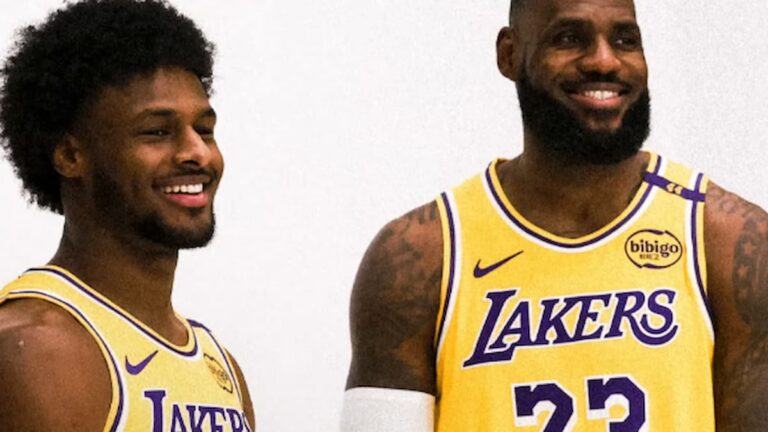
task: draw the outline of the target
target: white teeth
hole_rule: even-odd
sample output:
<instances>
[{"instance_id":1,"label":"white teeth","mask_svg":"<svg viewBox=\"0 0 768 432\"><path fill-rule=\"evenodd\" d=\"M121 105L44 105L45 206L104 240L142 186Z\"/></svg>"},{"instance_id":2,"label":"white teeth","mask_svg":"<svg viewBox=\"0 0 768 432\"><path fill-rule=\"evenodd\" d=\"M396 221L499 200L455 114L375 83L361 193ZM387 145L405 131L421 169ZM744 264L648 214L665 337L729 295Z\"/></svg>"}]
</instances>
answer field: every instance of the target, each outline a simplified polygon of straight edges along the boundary
<instances>
[{"instance_id":1,"label":"white teeth","mask_svg":"<svg viewBox=\"0 0 768 432\"><path fill-rule=\"evenodd\" d=\"M612 91L604 91L597 90L593 91L584 91L582 94L587 97L598 100L605 100L617 97L619 93Z\"/></svg>"},{"instance_id":2,"label":"white teeth","mask_svg":"<svg viewBox=\"0 0 768 432\"><path fill-rule=\"evenodd\" d=\"M183 185L167 186L162 188L162 192L168 194L176 194L180 193L185 194L197 194L203 192L203 184L199 183L197 184Z\"/></svg>"}]
</instances>

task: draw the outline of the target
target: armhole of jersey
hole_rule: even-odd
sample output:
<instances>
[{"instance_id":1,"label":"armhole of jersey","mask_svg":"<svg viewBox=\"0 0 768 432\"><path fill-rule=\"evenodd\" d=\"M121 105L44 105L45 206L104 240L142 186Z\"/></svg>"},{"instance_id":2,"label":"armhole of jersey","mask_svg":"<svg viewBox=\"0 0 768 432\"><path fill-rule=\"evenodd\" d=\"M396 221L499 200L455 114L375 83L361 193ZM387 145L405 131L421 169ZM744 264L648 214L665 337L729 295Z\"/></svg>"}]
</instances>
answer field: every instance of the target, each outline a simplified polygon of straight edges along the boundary
<instances>
[{"instance_id":1,"label":"armhole of jersey","mask_svg":"<svg viewBox=\"0 0 768 432\"><path fill-rule=\"evenodd\" d=\"M443 263L440 290L440 303L437 317L435 337L435 357L437 365L441 356L441 349L444 338L450 324L453 307L455 303L457 282L459 278L460 260L460 233L458 216L452 192L444 192L436 199L441 219L443 246Z\"/></svg>"},{"instance_id":2,"label":"armhole of jersey","mask_svg":"<svg viewBox=\"0 0 768 432\"><path fill-rule=\"evenodd\" d=\"M232 378L234 387L237 393L237 396L242 408L245 409L241 387L238 376L235 371L234 364L229 352L221 345L213 334L211 330L204 325L194 320L187 319L187 320L193 328L198 328L202 330L211 341L218 351L225 363L228 371Z\"/></svg>"},{"instance_id":3,"label":"armhole of jersey","mask_svg":"<svg viewBox=\"0 0 768 432\"><path fill-rule=\"evenodd\" d=\"M710 303L708 296L707 277L706 259L704 235L704 221L705 199L699 201L692 201L690 204L690 209L688 217L690 226L688 240L689 244L692 249L691 263L692 267L691 272L694 285L699 293L700 307L713 341L714 339L714 328ZM694 172L691 177L691 183L689 188L705 196L709 180L707 177L700 173Z\"/></svg>"},{"instance_id":4,"label":"armhole of jersey","mask_svg":"<svg viewBox=\"0 0 768 432\"><path fill-rule=\"evenodd\" d=\"M103 430L107 432L114 432L120 429L120 425L125 408L125 402L123 381L120 374L117 359L111 351L100 333L95 328L82 311L65 300L53 294L35 289L25 289L15 290L7 296L7 300L20 299L33 299L45 301L60 307L72 316L90 335L97 344L109 371L112 396L107 418Z\"/></svg>"},{"instance_id":5,"label":"armhole of jersey","mask_svg":"<svg viewBox=\"0 0 768 432\"><path fill-rule=\"evenodd\" d=\"M241 404L241 408L245 409L241 384L245 386L245 382L241 383L235 368L234 365L234 361L230 353L224 348L224 358L232 372L233 377L235 382L235 386L238 396L238 398Z\"/></svg>"},{"instance_id":6,"label":"armhole of jersey","mask_svg":"<svg viewBox=\"0 0 768 432\"><path fill-rule=\"evenodd\" d=\"M696 203L696 225L697 229L695 234L697 238L697 257L699 272L699 277L701 281L701 286L704 294L708 300L707 274L705 248L704 235L704 218L705 202ZM700 174L701 178L700 183L697 190L703 194L706 194L708 183L708 178Z\"/></svg>"}]
</instances>

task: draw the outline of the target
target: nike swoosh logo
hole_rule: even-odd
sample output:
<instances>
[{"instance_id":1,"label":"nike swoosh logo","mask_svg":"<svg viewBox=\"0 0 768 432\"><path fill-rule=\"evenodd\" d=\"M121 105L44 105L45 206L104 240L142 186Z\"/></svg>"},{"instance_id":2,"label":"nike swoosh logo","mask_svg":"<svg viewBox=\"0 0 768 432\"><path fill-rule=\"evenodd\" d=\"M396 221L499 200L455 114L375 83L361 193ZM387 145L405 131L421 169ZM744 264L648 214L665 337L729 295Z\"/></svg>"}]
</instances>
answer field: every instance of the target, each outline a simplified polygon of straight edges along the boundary
<instances>
[{"instance_id":1,"label":"nike swoosh logo","mask_svg":"<svg viewBox=\"0 0 768 432\"><path fill-rule=\"evenodd\" d=\"M156 350L140 362L134 365L129 362L127 355L125 357L125 367L128 373L132 375L137 375L142 372L155 356L159 352Z\"/></svg>"},{"instance_id":2,"label":"nike swoosh logo","mask_svg":"<svg viewBox=\"0 0 768 432\"><path fill-rule=\"evenodd\" d=\"M475 278L481 278L485 276L493 271L497 269L519 255L524 252L521 250L509 256L486 267L481 267L480 260L478 260L474 269L473 274Z\"/></svg>"}]
</instances>

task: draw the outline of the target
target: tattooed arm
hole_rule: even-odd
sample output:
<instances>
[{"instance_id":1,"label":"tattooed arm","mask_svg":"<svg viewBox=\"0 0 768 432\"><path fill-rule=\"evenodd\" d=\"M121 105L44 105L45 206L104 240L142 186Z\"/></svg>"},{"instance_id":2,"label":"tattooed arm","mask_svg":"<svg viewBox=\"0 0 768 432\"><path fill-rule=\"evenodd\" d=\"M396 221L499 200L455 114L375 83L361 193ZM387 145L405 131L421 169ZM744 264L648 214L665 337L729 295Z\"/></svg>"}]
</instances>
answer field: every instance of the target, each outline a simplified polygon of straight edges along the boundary
<instances>
[{"instance_id":1,"label":"tattooed arm","mask_svg":"<svg viewBox=\"0 0 768 432\"><path fill-rule=\"evenodd\" d=\"M707 193L705 216L705 245L707 256L708 290L714 315L716 339L715 343L714 382L717 432L758 431L768 430L768 214L762 209L712 184Z\"/></svg>"},{"instance_id":2,"label":"tattooed arm","mask_svg":"<svg viewBox=\"0 0 768 432\"><path fill-rule=\"evenodd\" d=\"M372 387L413 390L435 395L435 364L433 343L442 269L442 246L441 227L436 203L432 202L416 209L386 225L372 242L360 265L352 293L351 308L352 361L347 382L347 389L358 387Z\"/></svg>"}]
</instances>

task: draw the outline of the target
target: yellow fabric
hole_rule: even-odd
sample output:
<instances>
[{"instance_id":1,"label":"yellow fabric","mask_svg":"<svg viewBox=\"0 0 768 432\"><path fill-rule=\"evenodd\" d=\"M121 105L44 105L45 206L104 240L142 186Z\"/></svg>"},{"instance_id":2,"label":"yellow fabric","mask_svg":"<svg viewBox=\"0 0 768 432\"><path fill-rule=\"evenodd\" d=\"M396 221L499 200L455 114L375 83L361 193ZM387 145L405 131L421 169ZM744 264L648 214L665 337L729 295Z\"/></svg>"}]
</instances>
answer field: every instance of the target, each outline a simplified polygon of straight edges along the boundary
<instances>
[{"instance_id":1,"label":"yellow fabric","mask_svg":"<svg viewBox=\"0 0 768 432\"><path fill-rule=\"evenodd\" d=\"M27 298L49 301L65 309L86 328L100 347L109 370L113 394L110 412L103 431L202 431L208 432L251 431L244 416L240 390L232 365L225 351L206 328L199 324L179 317L187 328L188 341L185 346L174 345L62 268L49 266L30 270L0 290L0 305L7 300Z\"/></svg>"},{"instance_id":2,"label":"yellow fabric","mask_svg":"<svg viewBox=\"0 0 768 432\"><path fill-rule=\"evenodd\" d=\"M438 390L436 408L436 430L440 432L503 431L537 432L542 431L715 431L711 374L714 341L705 288L702 217L707 178L682 166L650 153L648 171L656 178L644 181L626 210L607 226L585 237L572 239L555 236L531 224L513 208L501 190L494 160L487 170L438 198L446 247L441 300L436 336Z\"/></svg>"}]
</instances>

